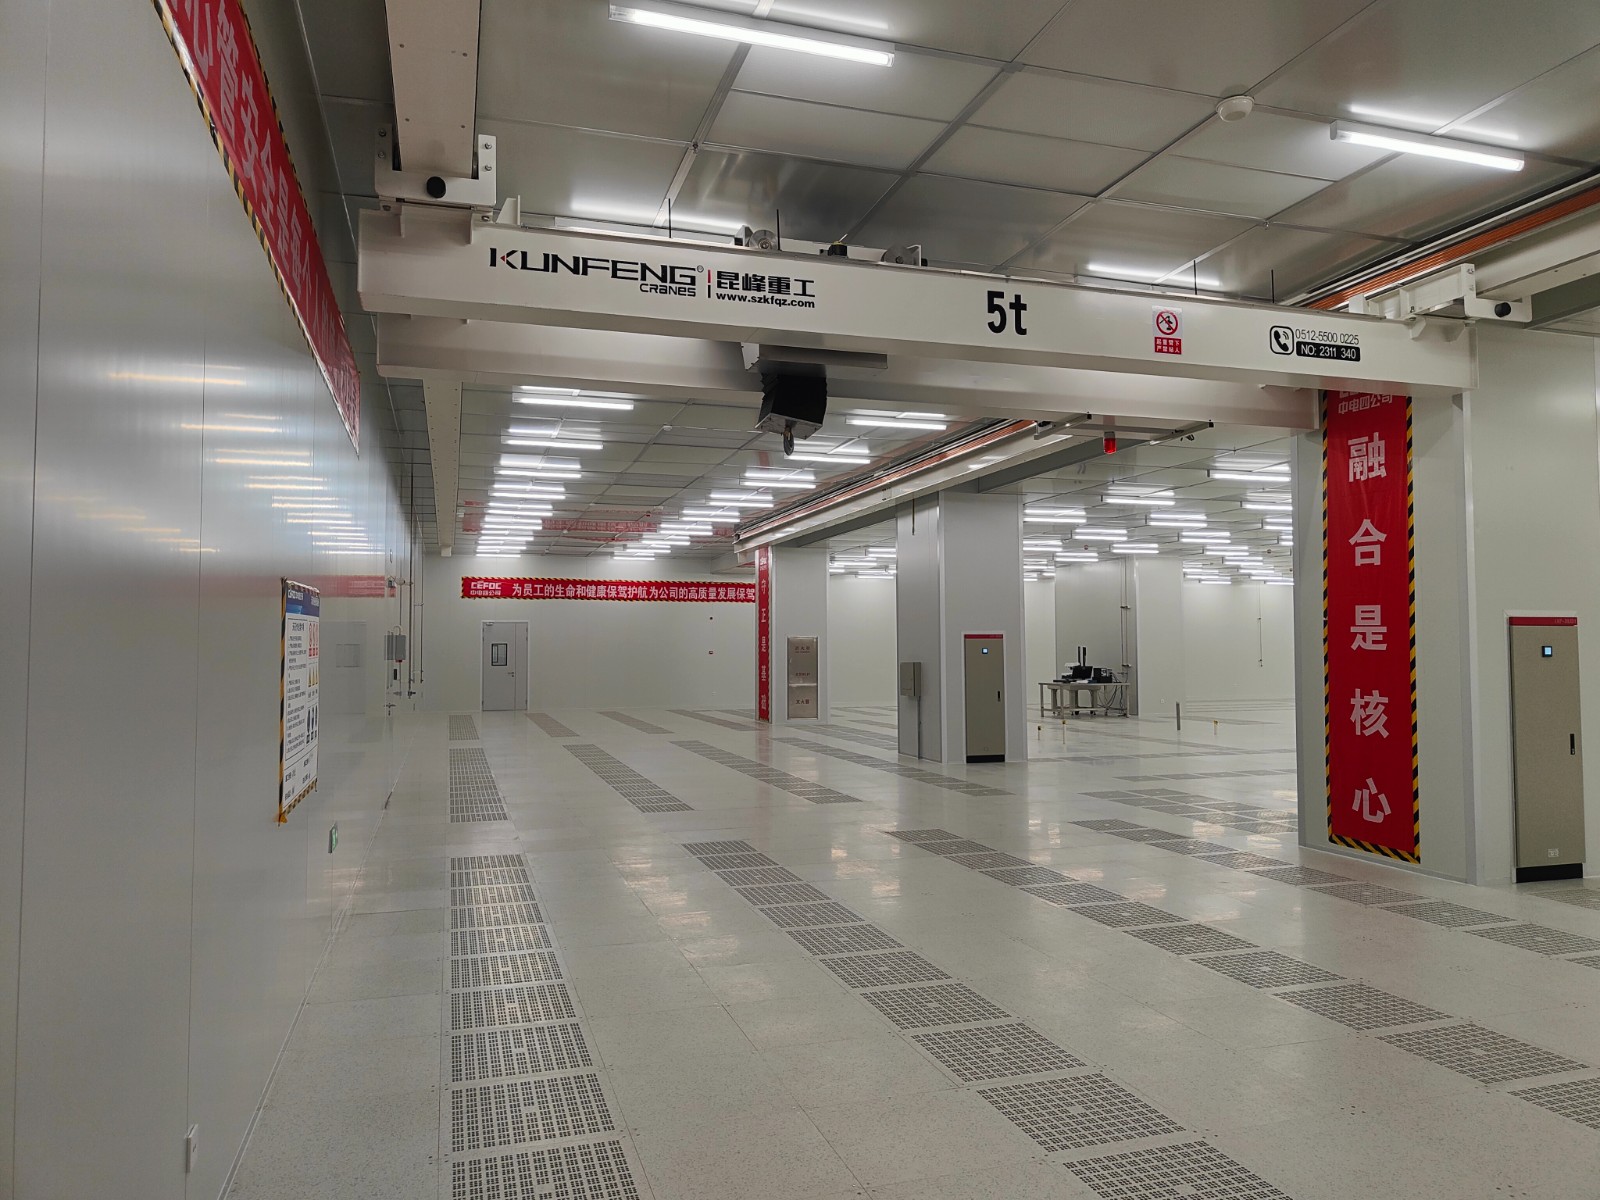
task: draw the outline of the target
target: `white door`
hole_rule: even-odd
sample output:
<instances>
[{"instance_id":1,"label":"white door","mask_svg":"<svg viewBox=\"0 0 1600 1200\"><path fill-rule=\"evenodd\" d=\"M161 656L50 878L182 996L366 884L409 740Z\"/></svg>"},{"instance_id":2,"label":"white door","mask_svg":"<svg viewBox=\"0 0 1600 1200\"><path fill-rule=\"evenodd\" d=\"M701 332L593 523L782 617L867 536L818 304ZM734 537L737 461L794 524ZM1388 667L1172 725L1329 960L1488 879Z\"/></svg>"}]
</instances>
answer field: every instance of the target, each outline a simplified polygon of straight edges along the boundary
<instances>
[{"instance_id":1,"label":"white door","mask_svg":"<svg viewBox=\"0 0 1600 1200\"><path fill-rule=\"evenodd\" d=\"M484 622L482 628L482 686L481 707L483 711L509 710L524 711L527 707L528 626L526 622Z\"/></svg>"}]
</instances>

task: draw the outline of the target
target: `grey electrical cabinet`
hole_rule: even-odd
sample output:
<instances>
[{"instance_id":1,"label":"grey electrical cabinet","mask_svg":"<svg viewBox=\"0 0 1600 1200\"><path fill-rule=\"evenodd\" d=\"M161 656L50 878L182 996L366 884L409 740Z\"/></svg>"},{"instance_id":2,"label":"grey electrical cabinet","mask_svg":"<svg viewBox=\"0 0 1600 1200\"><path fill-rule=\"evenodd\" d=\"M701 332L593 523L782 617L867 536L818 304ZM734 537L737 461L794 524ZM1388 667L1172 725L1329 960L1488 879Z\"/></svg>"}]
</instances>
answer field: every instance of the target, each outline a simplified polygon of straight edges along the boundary
<instances>
[{"instance_id":1,"label":"grey electrical cabinet","mask_svg":"<svg viewBox=\"0 0 1600 1200\"><path fill-rule=\"evenodd\" d=\"M787 637L786 653L787 715L789 719L816 719L819 714L819 639L814 636Z\"/></svg>"},{"instance_id":2,"label":"grey electrical cabinet","mask_svg":"<svg viewBox=\"0 0 1600 1200\"><path fill-rule=\"evenodd\" d=\"M1005 761L1004 640L1001 634L965 634L964 639L964 669L966 762Z\"/></svg>"},{"instance_id":3,"label":"grey electrical cabinet","mask_svg":"<svg viewBox=\"0 0 1600 1200\"><path fill-rule=\"evenodd\" d=\"M1511 722L1516 839L1516 881L1582 877L1585 834L1577 619L1568 617L1512 617L1509 622L1510 648Z\"/></svg>"}]
</instances>

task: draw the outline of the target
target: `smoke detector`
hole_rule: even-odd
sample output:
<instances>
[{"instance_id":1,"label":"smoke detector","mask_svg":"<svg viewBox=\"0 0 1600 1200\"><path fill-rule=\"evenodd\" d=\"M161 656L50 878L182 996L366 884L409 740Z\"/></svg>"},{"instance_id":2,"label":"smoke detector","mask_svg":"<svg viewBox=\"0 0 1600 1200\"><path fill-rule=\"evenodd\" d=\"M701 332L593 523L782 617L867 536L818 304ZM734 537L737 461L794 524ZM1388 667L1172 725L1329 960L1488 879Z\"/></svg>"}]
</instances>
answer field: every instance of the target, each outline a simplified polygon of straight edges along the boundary
<instances>
[{"instance_id":1,"label":"smoke detector","mask_svg":"<svg viewBox=\"0 0 1600 1200\"><path fill-rule=\"evenodd\" d=\"M1222 121L1232 123L1243 119L1252 112L1254 104L1253 98L1247 95L1235 95L1222 100L1217 104L1215 112Z\"/></svg>"}]
</instances>

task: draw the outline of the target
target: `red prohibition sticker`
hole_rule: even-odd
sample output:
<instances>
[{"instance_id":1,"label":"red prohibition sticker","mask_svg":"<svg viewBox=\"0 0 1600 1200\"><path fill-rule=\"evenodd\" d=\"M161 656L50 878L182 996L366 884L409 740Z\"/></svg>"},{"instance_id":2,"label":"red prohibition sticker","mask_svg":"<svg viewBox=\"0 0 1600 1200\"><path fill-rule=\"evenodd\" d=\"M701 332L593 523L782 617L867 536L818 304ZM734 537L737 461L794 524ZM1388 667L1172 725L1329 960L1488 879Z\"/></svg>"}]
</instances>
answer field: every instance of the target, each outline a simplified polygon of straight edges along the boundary
<instances>
[{"instance_id":1,"label":"red prohibition sticker","mask_svg":"<svg viewBox=\"0 0 1600 1200\"><path fill-rule=\"evenodd\" d=\"M1155 353L1181 355L1182 351L1182 318L1180 309L1158 306L1153 309L1153 349Z\"/></svg>"}]
</instances>

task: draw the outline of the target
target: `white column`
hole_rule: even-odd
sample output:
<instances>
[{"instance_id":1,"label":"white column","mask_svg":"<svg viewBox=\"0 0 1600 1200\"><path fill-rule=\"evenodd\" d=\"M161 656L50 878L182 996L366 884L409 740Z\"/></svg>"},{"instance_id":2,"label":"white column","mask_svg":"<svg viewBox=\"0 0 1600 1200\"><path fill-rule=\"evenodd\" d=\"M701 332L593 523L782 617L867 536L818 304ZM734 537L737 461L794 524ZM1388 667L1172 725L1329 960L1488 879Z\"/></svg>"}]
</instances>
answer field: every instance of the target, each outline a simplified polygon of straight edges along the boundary
<instances>
[{"instance_id":1,"label":"white column","mask_svg":"<svg viewBox=\"0 0 1600 1200\"><path fill-rule=\"evenodd\" d=\"M802 724L829 719L827 598L828 580L828 555L826 549L795 549L776 547L771 552L771 624L772 724L787 724L790 680L788 670L788 639L792 637L816 637L818 650L816 657L817 689L815 717L802 718Z\"/></svg>"},{"instance_id":2,"label":"white column","mask_svg":"<svg viewBox=\"0 0 1600 1200\"><path fill-rule=\"evenodd\" d=\"M940 762L966 761L964 639L969 633L995 633L1004 637L1006 734L1006 757L1013 761L1025 760L1028 680L1025 666L1020 501L1016 496L951 492L907 506L898 517L896 594L898 660L922 662L923 684L920 711L921 756ZM919 714L917 701L899 698L901 753L918 753Z\"/></svg>"}]
</instances>

